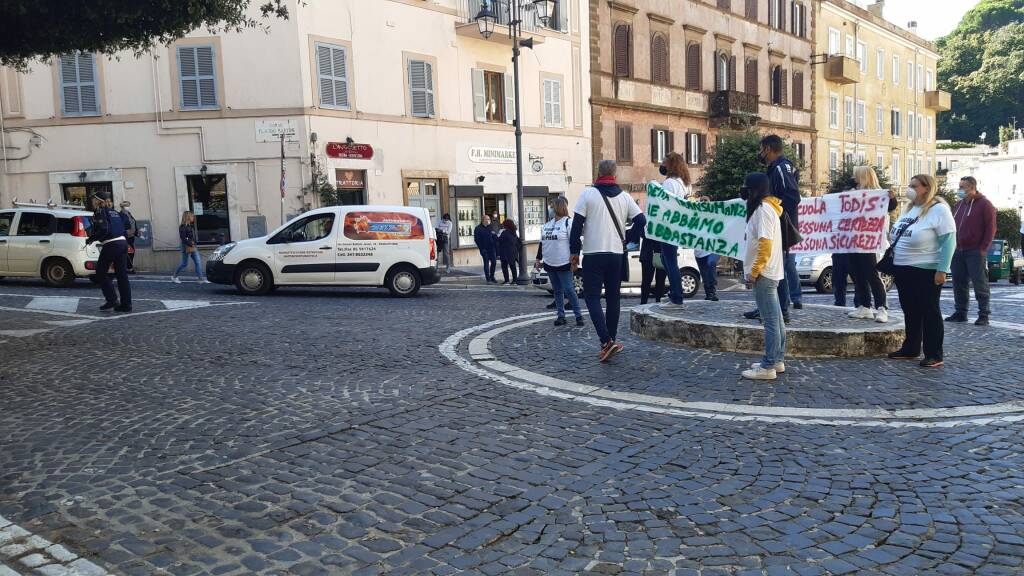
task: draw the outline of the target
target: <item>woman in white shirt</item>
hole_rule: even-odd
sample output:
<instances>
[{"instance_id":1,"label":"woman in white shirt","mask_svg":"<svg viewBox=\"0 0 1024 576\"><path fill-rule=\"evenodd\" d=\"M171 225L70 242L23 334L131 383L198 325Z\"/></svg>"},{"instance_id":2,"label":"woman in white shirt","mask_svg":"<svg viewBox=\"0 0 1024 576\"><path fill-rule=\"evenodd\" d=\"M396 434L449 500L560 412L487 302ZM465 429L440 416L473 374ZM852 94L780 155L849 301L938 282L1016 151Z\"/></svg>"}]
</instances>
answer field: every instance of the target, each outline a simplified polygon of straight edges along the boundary
<instances>
[{"instance_id":1,"label":"woman in white shirt","mask_svg":"<svg viewBox=\"0 0 1024 576\"><path fill-rule=\"evenodd\" d=\"M758 311L764 327L765 352L761 361L752 365L750 369L742 372L744 378L758 380L775 380L778 374L785 371L784 359L786 342L785 328L778 293L779 283L785 279L783 255L781 223L782 208L780 200L771 194L768 176L762 173L748 174L741 194L747 202L746 249L744 259L744 272L746 283L752 284Z\"/></svg>"},{"instance_id":2,"label":"woman in white shirt","mask_svg":"<svg viewBox=\"0 0 1024 576\"><path fill-rule=\"evenodd\" d=\"M881 323L888 323L888 315L886 289L876 269L877 257L875 253L851 253L847 255L848 268L854 279L857 308L847 315L852 318L871 320ZM875 169L869 166L857 166L853 172L857 190L879 190L880 186ZM896 210L897 205L894 195L891 195L888 211ZM888 213L887 211L884 230L888 230Z\"/></svg>"},{"instance_id":3,"label":"woman in white shirt","mask_svg":"<svg viewBox=\"0 0 1024 576\"><path fill-rule=\"evenodd\" d=\"M690 177L685 160L681 154L672 151L665 158L663 165L666 178L662 183L662 187L665 191L684 199L691 195L690 182ZM667 309L681 308L683 304L682 280L678 264L678 246L661 242L661 258L669 284L668 294L669 302L661 307Z\"/></svg>"},{"instance_id":4,"label":"woman in white shirt","mask_svg":"<svg viewBox=\"0 0 1024 576\"><path fill-rule=\"evenodd\" d=\"M554 215L542 228L541 240L536 257L535 267L539 269L543 266L554 290L554 297L557 317L553 325L561 326L566 324L564 304L567 297L574 314L577 327L584 324L573 280L573 274L570 263L570 233L573 220L569 217L568 200L563 196L559 196L552 203Z\"/></svg>"},{"instance_id":5,"label":"woman in white shirt","mask_svg":"<svg viewBox=\"0 0 1024 576\"><path fill-rule=\"evenodd\" d=\"M900 349L889 354L889 359L916 360L921 354L923 342L924 359L920 363L921 367L932 368L942 366L944 329L940 306L941 290L947 279L956 245L956 225L948 203L936 196L937 189L935 179L929 175L917 175L912 178L905 197L911 201L899 217L893 232L893 249L896 283L904 315L906 337Z\"/></svg>"}]
</instances>

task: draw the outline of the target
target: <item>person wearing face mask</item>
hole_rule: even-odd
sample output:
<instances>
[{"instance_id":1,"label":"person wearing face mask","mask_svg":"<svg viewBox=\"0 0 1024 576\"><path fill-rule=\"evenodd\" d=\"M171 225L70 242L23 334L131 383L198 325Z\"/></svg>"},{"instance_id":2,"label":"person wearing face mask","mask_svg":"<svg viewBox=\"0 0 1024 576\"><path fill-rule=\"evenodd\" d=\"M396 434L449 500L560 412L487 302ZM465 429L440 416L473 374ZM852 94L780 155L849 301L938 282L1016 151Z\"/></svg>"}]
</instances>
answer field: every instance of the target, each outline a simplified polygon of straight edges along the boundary
<instances>
[{"instance_id":1,"label":"person wearing face mask","mask_svg":"<svg viewBox=\"0 0 1024 576\"><path fill-rule=\"evenodd\" d=\"M956 224L949 206L937 196L935 179L929 175L918 175L913 177L905 193L909 203L901 214L894 228L892 244L895 278L905 322L905 339L900 349L889 354L891 360L916 360L921 354L923 342L924 359L920 363L921 367L932 368L942 366L944 330L940 306L940 293L948 275L956 244Z\"/></svg>"},{"instance_id":2,"label":"person wearing face mask","mask_svg":"<svg viewBox=\"0 0 1024 576\"><path fill-rule=\"evenodd\" d=\"M987 274L987 254L996 232L996 210L992 203L978 191L976 178L966 176L960 180L960 187L956 194L958 201L953 211L956 228L956 238L957 244L952 263L952 270L955 306L955 313L945 319L950 322L966 322L970 296L969 286L973 285L978 305L978 317L975 324L979 326L989 326L990 308L990 291Z\"/></svg>"},{"instance_id":3,"label":"person wearing face mask","mask_svg":"<svg viewBox=\"0 0 1024 576\"><path fill-rule=\"evenodd\" d=\"M847 263L854 279L856 309L847 315L852 318L869 320L873 319L880 323L888 323L887 297L885 287L876 269L877 257L876 253L848 253ZM859 166L854 169L855 190L879 190L880 186L875 170L869 166ZM888 213L896 209L898 204L894 194L890 192L890 197L884 230L888 230ZM882 245L883 252L888 249L888 245ZM833 282L835 282L835 273L833 273Z\"/></svg>"},{"instance_id":4,"label":"person wearing face mask","mask_svg":"<svg viewBox=\"0 0 1024 576\"><path fill-rule=\"evenodd\" d=\"M674 152L667 154L663 164L665 179L661 185L665 191L684 199L691 197L690 176L685 161L681 154ZM661 306L666 309L677 309L683 307L683 296L681 275L678 264L678 247L672 244L660 243L660 252L662 262L669 285L668 297L670 302Z\"/></svg>"}]
</instances>

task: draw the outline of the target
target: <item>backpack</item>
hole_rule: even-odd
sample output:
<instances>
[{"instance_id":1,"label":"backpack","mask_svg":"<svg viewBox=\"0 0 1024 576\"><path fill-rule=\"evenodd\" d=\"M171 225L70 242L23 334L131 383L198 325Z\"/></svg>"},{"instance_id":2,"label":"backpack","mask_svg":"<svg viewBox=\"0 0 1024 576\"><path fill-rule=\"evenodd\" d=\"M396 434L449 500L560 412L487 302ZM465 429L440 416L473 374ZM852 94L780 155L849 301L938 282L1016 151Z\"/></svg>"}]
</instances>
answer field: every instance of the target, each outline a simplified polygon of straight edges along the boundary
<instances>
[{"instance_id":1,"label":"backpack","mask_svg":"<svg viewBox=\"0 0 1024 576\"><path fill-rule=\"evenodd\" d=\"M130 212L124 211L119 213L120 215L125 227L125 234L126 238L134 238L137 234L137 225L136 220Z\"/></svg>"}]
</instances>

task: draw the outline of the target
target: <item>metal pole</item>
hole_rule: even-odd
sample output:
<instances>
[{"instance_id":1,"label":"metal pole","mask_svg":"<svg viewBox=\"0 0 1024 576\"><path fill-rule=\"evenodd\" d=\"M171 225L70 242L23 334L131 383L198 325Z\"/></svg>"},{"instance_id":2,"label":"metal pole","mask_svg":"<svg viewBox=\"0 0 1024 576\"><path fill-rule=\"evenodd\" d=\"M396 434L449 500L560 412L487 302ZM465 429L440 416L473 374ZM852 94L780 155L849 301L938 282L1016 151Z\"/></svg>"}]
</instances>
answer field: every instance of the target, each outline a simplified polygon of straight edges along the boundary
<instances>
[{"instance_id":1,"label":"metal pole","mask_svg":"<svg viewBox=\"0 0 1024 576\"><path fill-rule=\"evenodd\" d=\"M513 31L513 48L514 116L517 188L517 195L520 237L523 247L519 252L519 271L518 284L523 285L529 284L529 278L527 274L527 258L525 242L526 226L526 217L523 184L522 135L520 109L520 90L519 71L521 8L518 0L515 0L515 9L511 3L509 7L510 13L514 9L516 13L510 15L510 26Z\"/></svg>"},{"instance_id":2,"label":"metal pole","mask_svg":"<svg viewBox=\"0 0 1024 576\"><path fill-rule=\"evenodd\" d=\"M281 137L281 168L280 191L281 200L280 203L280 210L281 224L283 225L285 222L284 214L285 210L285 185L286 181L285 162L285 136L282 132Z\"/></svg>"}]
</instances>

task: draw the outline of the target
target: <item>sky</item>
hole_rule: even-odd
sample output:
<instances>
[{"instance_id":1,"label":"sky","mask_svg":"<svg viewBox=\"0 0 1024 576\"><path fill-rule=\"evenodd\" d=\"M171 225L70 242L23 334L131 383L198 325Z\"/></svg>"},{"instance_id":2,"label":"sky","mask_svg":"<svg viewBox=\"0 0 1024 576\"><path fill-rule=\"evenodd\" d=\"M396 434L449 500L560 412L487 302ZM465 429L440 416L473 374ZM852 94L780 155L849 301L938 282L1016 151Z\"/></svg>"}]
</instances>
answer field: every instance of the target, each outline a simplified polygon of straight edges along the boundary
<instances>
[{"instance_id":1,"label":"sky","mask_svg":"<svg viewBox=\"0 0 1024 576\"><path fill-rule=\"evenodd\" d=\"M928 40L933 41L949 33L956 27L963 15L981 0L887 0L885 4L884 17L889 21L905 29L909 21L916 20L919 26L918 34ZM873 0L855 0L862 7L873 3Z\"/></svg>"}]
</instances>

